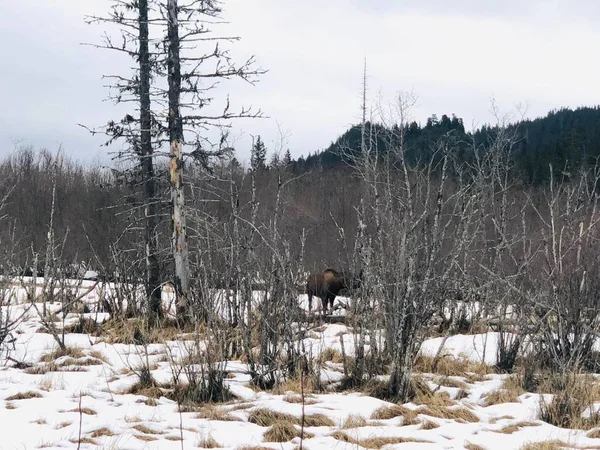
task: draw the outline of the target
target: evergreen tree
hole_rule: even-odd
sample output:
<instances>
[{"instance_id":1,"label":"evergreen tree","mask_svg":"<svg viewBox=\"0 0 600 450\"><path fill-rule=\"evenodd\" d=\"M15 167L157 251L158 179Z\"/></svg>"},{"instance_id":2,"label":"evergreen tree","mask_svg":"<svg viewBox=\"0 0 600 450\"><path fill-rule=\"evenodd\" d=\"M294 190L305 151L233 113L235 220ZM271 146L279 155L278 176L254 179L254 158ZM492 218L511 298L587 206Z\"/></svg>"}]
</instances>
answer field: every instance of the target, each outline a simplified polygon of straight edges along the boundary
<instances>
[{"instance_id":1,"label":"evergreen tree","mask_svg":"<svg viewBox=\"0 0 600 450\"><path fill-rule=\"evenodd\" d=\"M289 149L286 150L286 151L282 162L285 167L286 165L286 167L290 165L292 161L291 154Z\"/></svg>"},{"instance_id":2,"label":"evergreen tree","mask_svg":"<svg viewBox=\"0 0 600 450\"><path fill-rule=\"evenodd\" d=\"M256 140L252 149L251 156L251 167L253 171L263 170L266 169L266 159L267 151L265 146L259 134Z\"/></svg>"}]
</instances>

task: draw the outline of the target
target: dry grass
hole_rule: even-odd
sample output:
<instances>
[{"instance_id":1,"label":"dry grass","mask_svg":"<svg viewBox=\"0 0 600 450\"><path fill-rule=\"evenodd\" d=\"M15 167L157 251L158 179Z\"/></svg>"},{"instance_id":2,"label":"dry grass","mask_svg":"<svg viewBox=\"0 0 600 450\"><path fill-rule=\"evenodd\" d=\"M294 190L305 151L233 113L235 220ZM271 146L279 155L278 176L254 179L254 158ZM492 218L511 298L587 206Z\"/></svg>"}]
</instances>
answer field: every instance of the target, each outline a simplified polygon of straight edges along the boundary
<instances>
[{"instance_id":1,"label":"dry grass","mask_svg":"<svg viewBox=\"0 0 600 450\"><path fill-rule=\"evenodd\" d=\"M449 393L445 392L436 392L435 394L427 393L421 393L417 394L413 400L414 403L418 405L426 405L435 407L440 406L448 407L456 405L456 401L451 399Z\"/></svg>"},{"instance_id":2,"label":"dry grass","mask_svg":"<svg viewBox=\"0 0 600 450\"><path fill-rule=\"evenodd\" d=\"M58 429L62 429L67 427L71 425L73 423L69 421L63 421L56 425L54 428L58 430Z\"/></svg>"},{"instance_id":3,"label":"dry grass","mask_svg":"<svg viewBox=\"0 0 600 450\"><path fill-rule=\"evenodd\" d=\"M155 430L143 424L139 424L132 427L132 428L142 433L150 435L158 435L167 434L163 431L157 430Z\"/></svg>"},{"instance_id":4,"label":"dry grass","mask_svg":"<svg viewBox=\"0 0 600 450\"><path fill-rule=\"evenodd\" d=\"M303 402L302 396L300 394L292 393L288 392L283 398L284 401L290 403L294 403L298 404ZM313 396L309 394L304 396L304 404L307 405L312 405L317 403L317 401Z\"/></svg>"},{"instance_id":5,"label":"dry grass","mask_svg":"<svg viewBox=\"0 0 600 450\"><path fill-rule=\"evenodd\" d=\"M367 421L363 416L356 414L350 414L344 421L341 428L344 429L358 428L366 426L368 426L368 422Z\"/></svg>"},{"instance_id":6,"label":"dry grass","mask_svg":"<svg viewBox=\"0 0 600 450\"><path fill-rule=\"evenodd\" d=\"M482 376L493 373L495 371L493 367L480 363L474 363L462 358L458 359L451 356L445 355L436 360L434 357L422 356L418 357L415 366L414 371L422 373L434 373L446 376L467 376L470 374L474 374Z\"/></svg>"},{"instance_id":7,"label":"dry grass","mask_svg":"<svg viewBox=\"0 0 600 450\"><path fill-rule=\"evenodd\" d=\"M201 419L206 419L216 421L241 421L241 419L237 417L232 415L227 411L223 410L223 409L213 405L207 405L200 407L197 411L196 418Z\"/></svg>"},{"instance_id":8,"label":"dry grass","mask_svg":"<svg viewBox=\"0 0 600 450\"><path fill-rule=\"evenodd\" d=\"M516 423L507 425L502 428L498 430L494 430L495 432L500 433L507 434L511 434L520 430L523 428L528 427L533 427L540 426L540 424L535 422L522 421Z\"/></svg>"},{"instance_id":9,"label":"dry grass","mask_svg":"<svg viewBox=\"0 0 600 450\"><path fill-rule=\"evenodd\" d=\"M500 417L491 418L489 421L490 424L494 424L501 420L512 420L516 419L512 416L508 415L504 415Z\"/></svg>"},{"instance_id":10,"label":"dry grass","mask_svg":"<svg viewBox=\"0 0 600 450\"><path fill-rule=\"evenodd\" d=\"M426 420L421 423L421 429L424 430L430 430L434 429L439 428L439 425L438 424L434 422L429 420Z\"/></svg>"},{"instance_id":11,"label":"dry grass","mask_svg":"<svg viewBox=\"0 0 600 450\"><path fill-rule=\"evenodd\" d=\"M80 408L82 409L77 408L67 411L69 412L73 412L80 413L80 412L87 415L96 415L97 413L97 412L87 407Z\"/></svg>"},{"instance_id":12,"label":"dry grass","mask_svg":"<svg viewBox=\"0 0 600 450\"><path fill-rule=\"evenodd\" d=\"M487 406L497 405L507 403L520 403L518 396L514 391L500 389L489 392L484 398L484 404L487 408Z\"/></svg>"},{"instance_id":13,"label":"dry grass","mask_svg":"<svg viewBox=\"0 0 600 450\"><path fill-rule=\"evenodd\" d=\"M316 385L313 377L306 377L302 380L299 376L294 378L289 378L285 380L281 383L276 385L270 392L276 395L283 395L292 392L300 395L303 391L305 395L320 391Z\"/></svg>"},{"instance_id":14,"label":"dry grass","mask_svg":"<svg viewBox=\"0 0 600 450\"><path fill-rule=\"evenodd\" d=\"M566 443L562 441L554 440L549 440L541 442L533 443L529 443L522 446L519 450L560 450L564 448L575 448L570 444Z\"/></svg>"},{"instance_id":15,"label":"dry grass","mask_svg":"<svg viewBox=\"0 0 600 450\"><path fill-rule=\"evenodd\" d=\"M289 422L281 421L280 422L276 422L264 433L263 437L266 442L288 442L297 437L300 437L301 431L293 424ZM315 436L304 431L304 438L308 439Z\"/></svg>"},{"instance_id":16,"label":"dry grass","mask_svg":"<svg viewBox=\"0 0 600 450\"><path fill-rule=\"evenodd\" d=\"M406 443L431 443L431 441L406 437L374 437L362 439L356 439L341 431L337 431L329 435L337 440L348 443L371 449L380 449L387 445Z\"/></svg>"},{"instance_id":17,"label":"dry grass","mask_svg":"<svg viewBox=\"0 0 600 450\"><path fill-rule=\"evenodd\" d=\"M331 427L336 426L332 419L327 416L323 414L311 414L304 416L304 426L309 427ZM302 424L302 418L296 418L298 426Z\"/></svg>"},{"instance_id":18,"label":"dry grass","mask_svg":"<svg viewBox=\"0 0 600 450\"><path fill-rule=\"evenodd\" d=\"M39 425L43 425L48 423L47 422L46 419L42 418L38 418L37 420L31 422L31 423L35 423Z\"/></svg>"},{"instance_id":19,"label":"dry grass","mask_svg":"<svg viewBox=\"0 0 600 450\"><path fill-rule=\"evenodd\" d=\"M181 437L179 436L167 436L163 438L170 441L182 441Z\"/></svg>"},{"instance_id":20,"label":"dry grass","mask_svg":"<svg viewBox=\"0 0 600 450\"><path fill-rule=\"evenodd\" d=\"M588 430L600 426L600 414L594 413L588 417L583 417L583 413L597 401L599 394L598 384L594 377L588 375L570 374L556 384L556 388L563 388L555 394L550 402L545 402L542 396L540 399L540 419L555 426L567 428Z\"/></svg>"},{"instance_id":21,"label":"dry grass","mask_svg":"<svg viewBox=\"0 0 600 450\"><path fill-rule=\"evenodd\" d=\"M50 363L55 361L56 359L67 356L76 359L83 358L85 355L81 348L73 346L67 346L63 349L59 348L49 353L44 355L40 358L40 362Z\"/></svg>"},{"instance_id":22,"label":"dry grass","mask_svg":"<svg viewBox=\"0 0 600 450\"><path fill-rule=\"evenodd\" d=\"M486 450L486 448L479 445L468 442L465 444L464 445L464 449L469 450Z\"/></svg>"},{"instance_id":23,"label":"dry grass","mask_svg":"<svg viewBox=\"0 0 600 450\"><path fill-rule=\"evenodd\" d=\"M419 410L420 413L426 415L437 418L447 419L465 422L475 423L480 421L479 417L470 410L464 407L454 408L449 408L441 406L431 407L433 406L427 406Z\"/></svg>"},{"instance_id":24,"label":"dry grass","mask_svg":"<svg viewBox=\"0 0 600 450\"><path fill-rule=\"evenodd\" d=\"M248 422L256 424L260 426L268 427L271 426L277 422L288 422L293 424L296 423L297 419L295 416L289 414L273 411L266 408L260 408L255 410L251 411L248 417Z\"/></svg>"},{"instance_id":25,"label":"dry grass","mask_svg":"<svg viewBox=\"0 0 600 450\"><path fill-rule=\"evenodd\" d=\"M280 422L284 422L296 425L301 425L302 419L298 417L288 414L270 410L266 408L260 408L251 412L248 417L249 422L262 426L268 427ZM330 427L335 426L335 423L328 417L323 414L304 415L304 426L309 427L316 427L325 426Z\"/></svg>"},{"instance_id":26,"label":"dry grass","mask_svg":"<svg viewBox=\"0 0 600 450\"><path fill-rule=\"evenodd\" d=\"M196 447L203 448L210 448L208 449L217 448L222 448L222 444L221 446L210 434L207 436L197 440L196 443Z\"/></svg>"},{"instance_id":27,"label":"dry grass","mask_svg":"<svg viewBox=\"0 0 600 450\"><path fill-rule=\"evenodd\" d=\"M74 444L80 444L78 443L84 444L97 445L97 443L92 439L88 437L81 437L80 439L74 438L68 441Z\"/></svg>"},{"instance_id":28,"label":"dry grass","mask_svg":"<svg viewBox=\"0 0 600 450\"><path fill-rule=\"evenodd\" d=\"M597 428L592 430L587 433L587 437L593 439L600 439L600 428Z\"/></svg>"},{"instance_id":29,"label":"dry grass","mask_svg":"<svg viewBox=\"0 0 600 450\"><path fill-rule=\"evenodd\" d=\"M16 409L16 408L15 404L10 402L6 402L5 407L5 408L10 410L15 409Z\"/></svg>"},{"instance_id":30,"label":"dry grass","mask_svg":"<svg viewBox=\"0 0 600 450\"><path fill-rule=\"evenodd\" d=\"M235 450L274 450L270 447L258 446L251 446L243 445L245 446L238 447L237 446Z\"/></svg>"},{"instance_id":31,"label":"dry grass","mask_svg":"<svg viewBox=\"0 0 600 450\"><path fill-rule=\"evenodd\" d=\"M103 436L114 436L115 434L109 428L103 427L92 432L90 435L93 438L95 438Z\"/></svg>"},{"instance_id":32,"label":"dry grass","mask_svg":"<svg viewBox=\"0 0 600 450\"><path fill-rule=\"evenodd\" d=\"M43 396L39 393L35 391L29 391L25 392L21 392L6 398L5 400L8 402L11 401L22 400L36 398L42 398Z\"/></svg>"},{"instance_id":33,"label":"dry grass","mask_svg":"<svg viewBox=\"0 0 600 450\"><path fill-rule=\"evenodd\" d=\"M439 385L439 386L443 386L453 388L457 388L467 390L469 386L465 382L456 378L447 376L440 376L435 379L435 383Z\"/></svg>"},{"instance_id":34,"label":"dry grass","mask_svg":"<svg viewBox=\"0 0 600 450\"><path fill-rule=\"evenodd\" d=\"M419 412L408 408L401 405L394 405L392 406L383 406L379 408L373 412L370 418L373 420L385 420L392 419L398 417L402 417L406 421L413 421L416 417Z\"/></svg>"},{"instance_id":35,"label":"dry grass","mask_svg":"<svg viewBox=\"0 0 600 450\"><path fill-rule=\"evenodd\" d=\"M339 350L329 347L319 354L318 361L323 362L328 361L334 363L343 363L343 358L341 353Z\"/></svg>"},{"instance_id":36,"label":"dry grass","mask_svg":"<svg viewBox=\"0 0 600 450\"><path fill-rule=\"evenodd\" d=\"M176 340L186 333L193 332L193 329L181 329L174 321L167 319L159 326L153 327L149 327L145 319L135 318L136 319L119 320L121 319L109 320L102 325L102 341L115 344L134 344L139 343L142 338L145 343L163 343L170 340Z\"/></svg>"},{"instance_id":37,"label":"dry grass","mask_svg":"<svg viewBox=\"0 0 600 450\"><path fill-rule=\"evenodd\" d=\"M147 442L155 441L159 439L155 437L147 435L134 435L135 438L142 441Z\"/></svg>"}]
</instances>

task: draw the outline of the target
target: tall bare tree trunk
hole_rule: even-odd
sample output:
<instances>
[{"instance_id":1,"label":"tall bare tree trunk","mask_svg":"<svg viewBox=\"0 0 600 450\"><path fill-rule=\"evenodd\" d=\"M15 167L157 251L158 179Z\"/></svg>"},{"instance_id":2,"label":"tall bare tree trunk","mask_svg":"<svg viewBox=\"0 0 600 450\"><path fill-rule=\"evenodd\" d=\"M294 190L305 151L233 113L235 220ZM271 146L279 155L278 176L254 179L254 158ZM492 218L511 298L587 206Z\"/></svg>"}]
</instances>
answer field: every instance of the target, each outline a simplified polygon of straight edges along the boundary
<instances>
[{"instance_id":1,"label":"tall bare tree trunk","mask_svg":"<svg viewBox=\"0 0 600 450\"><path fill-rule=\"evenodd\" d=\"M148 0L140 0L138 4L139 10L139 58L140 80L140 145L141 165L144 189L144 199L146 203L144 208L145 220L146 269L147 273L146 291L149 303L148 313L151 322L158 318L162 317L160 271L157 252L158 250L157 223L158 219L156 197L155 176L153 162L153 152L151 136L150 70L148 11Z\"/></svg>"},{"instance_id":2,"label":"tall bare tree trunk","mask_svg":"<svg viewBox=\"0 0 600 450\"><path fill-rule=\"evenodd\" d=\"M175 287L177 298L177 312L179 319L189 314L189 261L186 231L184 190L182 180L182 159L181 148L183 136L183 129L180 108L181 83L180 46L177 0L168 0L167 4L168 18L168 49L169 119L170 157L170 173L172 212L172 222L173 230L172 241L175 266Z\"/></svg>"}]
</instances>

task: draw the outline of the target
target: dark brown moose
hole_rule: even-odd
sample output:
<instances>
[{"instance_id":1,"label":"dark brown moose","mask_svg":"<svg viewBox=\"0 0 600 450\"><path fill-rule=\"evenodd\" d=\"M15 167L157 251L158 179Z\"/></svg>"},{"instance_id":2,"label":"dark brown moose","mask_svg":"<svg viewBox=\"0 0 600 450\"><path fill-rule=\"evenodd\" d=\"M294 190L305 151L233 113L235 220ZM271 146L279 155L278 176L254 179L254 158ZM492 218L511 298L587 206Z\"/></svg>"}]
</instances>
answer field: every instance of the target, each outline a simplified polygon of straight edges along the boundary
<instances>
[{"instance_id":1,"label":"dark brown moose","mask_svg":"<svg viewBox=\"0 0 600 450\"><path fill-rule=\"evenodd\" d=\"M327 314L327 311L333 312L334 299L342 290L347 291L358 288L360 284L360 277L345 273L340 273L332 269L327 269L318 273L309 274L307 281L306 292L308 295L308 303L309 313L312 309L312 300L313 296L321 298L323 314Z\"/></svg>"}]
</instances>

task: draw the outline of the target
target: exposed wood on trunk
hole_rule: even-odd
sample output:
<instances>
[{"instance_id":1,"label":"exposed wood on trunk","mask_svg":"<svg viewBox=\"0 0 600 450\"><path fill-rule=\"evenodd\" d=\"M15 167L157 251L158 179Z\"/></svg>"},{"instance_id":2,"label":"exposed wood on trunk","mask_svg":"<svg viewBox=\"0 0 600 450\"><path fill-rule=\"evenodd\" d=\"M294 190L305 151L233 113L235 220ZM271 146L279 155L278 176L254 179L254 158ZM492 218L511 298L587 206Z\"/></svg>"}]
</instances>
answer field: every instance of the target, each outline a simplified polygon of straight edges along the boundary
<instances>
[{"instance_id":1,"label":"exposed wood on trunk","mask_svg":"<svg viewBox=\"0 0 600 450\"><path fill-rule=\"evenodd\" d=\"M179 318L184 318L189 312L189 261L186 231L185 208L184 188L182 180L183 161L181 148L183 139L183 128L180 107L181 85L180 45L177 0L168 0L167 6L168 16L168 55L169 115L170 163L169 167L170 173L172 225L173 230L172 239L172 248L175 265L175 287L177 298L177 313Z\"/></svg>"}]
</instances>

